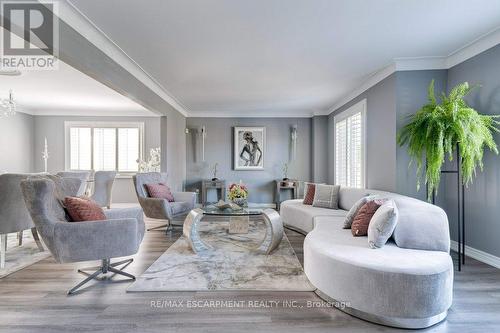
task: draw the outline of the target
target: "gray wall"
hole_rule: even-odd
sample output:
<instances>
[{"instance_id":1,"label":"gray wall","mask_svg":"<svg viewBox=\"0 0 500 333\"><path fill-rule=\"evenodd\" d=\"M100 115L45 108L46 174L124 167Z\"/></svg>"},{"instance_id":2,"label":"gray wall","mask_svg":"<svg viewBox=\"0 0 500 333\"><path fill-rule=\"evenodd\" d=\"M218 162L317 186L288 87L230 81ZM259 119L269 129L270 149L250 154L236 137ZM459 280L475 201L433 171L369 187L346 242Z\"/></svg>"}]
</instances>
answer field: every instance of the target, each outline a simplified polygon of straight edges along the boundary
<instances>
[{"instance_id":1,"label":"gray wall","mask_svg":"<svg viewBox=\"0 0 500 333\"><path fill-rule=\"evenodd\" d=\"M478 171L477 176L465 191L466 244L472 247L500 257L500 243L498 239L500 232L500 156L486 151L484 155L484 172ZM448 70L448 79L447 86L449 90L458 84L465 81L474 84L481 84L481 88L473 92L467 99L471 106L481 113L486 114L500 114L500 44ZM449 216L451 225L452 238L456 240L456 181L450 176L445 176L438 196ZM500 135L496 134L494 138L500 147Z\"/></svg>"},{"instance_id":2,"label":"gray wall","mask_svg":"<svg viewBox=\"0 0 500 333\"><path fill-rule=\"evenodd\" d=\"M19 112L13 116L0 118L0 173L26 173L34 171L34 165L33 156L36 155L34 148L34 117L30 115Z\"/></svg>"},{"instance_id":3,"label":"gray wall","mask_svg":"<svg viewBox=\"0 0 500 333\"><path fill-rule=\"evenodd\" d=\"M144 122L145 126L145 158L149 153L149 149L153 148L160 147L160 117L82 117L60 116L36 116L34 124L34 146L35 156L34 171L39 172L43 171L43 162L41 158L41 154L36 153L43 151L44 138L47 137L50 157L48 161L48 172L55 173L65 169L65 144L64 121L100 121L123 122L127 121L134 122ZM117 203L137 201L131 178L120 178L115 181L113 189L113 202Z\"/></svg>"},{"instance_id":4,"label":"gray wall","mask_svg":"<svg viewBox=\"0 0 500 333\"><path fill-rule=\"evenodd\" d=\"M329 115L328 123L329 145L328 149L329 155L329 173L328 177L329 183L334 183L335 176L334 163L334 116L339 113L347 109L351 106L366 98L367 102L367 139L366 184L367 188L371 188L392 191L396 191L396 107L396 76L393 74L367 90Z\"/></svg>"},{"instance_id":5,"label":"gray wall","mask_svg":"<svg viewBox=\"0 0 500 333\"><path fill-rule=\"evenodd\" d=\"M406 116L414 113L427 102L427 88L431 80L435 79L435 90L437 95L444 91L448 91L457 84L466 81L483 85L480 89L472 93L468 99L469 103L480 112L486 114L500 114L500 45L489 50L447 70L404 71L395 73L377 84L332 113L329 117L328 128L328 155L329 182L334 183L334 155L333 116L365 98L367 102L368 149L367 154L367 187L388 190L425 200L425 184L418 193L416 186L415 166L408 167L409 159L405 147L396 146L396 134L406 122ZM498 218L500 211L500 157L488 151L484 154L484 172L479 172L473 183L465 191L466 244L472 247L500 257L500 244L497 237L500 233L500 225ZM456 175L443 173L436 204L446 210L449 220L452 240L457 240L457 186ZM457 166L452 163L446 163L443 169L454 170ZM495 134L496 141L500 144L500 135Z\"/></svg>"},{"instance_id":6,"label":"gray wall","mask_svg":"<svg viewBox=\"0 0 500 333\"><path fill-rule=\"evenodd\" d=\"M186 177L186 136L185 132L186 124L186 118L174 109L170 109L166 118L165 116L161 117L161 136L162 158L162 171L167 173L168 175L169 186L174 190L178 191L183 190Z\"/></svg>"},{"instance_id":7,"label":"gray wall","mask_svg":"<svg viewBox=\"0 0 500 333\"><path fill-rule=\"evenodd\" d=\"M327 183L328 181L328 116L314 116L312 119L312 139L311 143L312 145L311 149L312 153L312 181L319 183Z\"/></svg>"},{"instance_id":8,"label":"gray wall","mask_svg":"<svg viewBox=\"0 0 500 333\"><path fill-rule=\"evenodd\" d=\"M398 133L407 122L407 116L413 114L427 102L427 89L432 79L435 79L435 89L436 95L446 91L447 70L423 70L421 71L410 71L396 72L396 125ZM426 194L425 185L423 182L419 192L416 188L416 168L414 163L409 167L410 160L407 151L407 147L402 147L396 146L396 192L423 200L426 200Z\"/></svg>"},{"instance_id":9,"label":"gray wall","mask_svg":"<svg viewBox=\"0 0 500 333\"><path fill-rule=\"evenodd\" d=\"M282 178L282 167L285 162L289 162L289 177L307 181L312 178L311 163L311 119L303 118L187 118L187 127L191 129L191 133L187 137L187 189L199 188L201 179L207 179L212 178L211 169L216 162L219 164L218 178L226 180L226 184L241 180L249 185L250 192L249 197L249 202L266 203L274 202L274 180ZM266 126L265 171L233 171L233 130L234 126ZM291 128L294 124L298 126L297 159L290 161L290 140ZM195 130L204 125L207 131L205 155L205 162L201 162L201 142Z\"/></svg>"}]
</instances>

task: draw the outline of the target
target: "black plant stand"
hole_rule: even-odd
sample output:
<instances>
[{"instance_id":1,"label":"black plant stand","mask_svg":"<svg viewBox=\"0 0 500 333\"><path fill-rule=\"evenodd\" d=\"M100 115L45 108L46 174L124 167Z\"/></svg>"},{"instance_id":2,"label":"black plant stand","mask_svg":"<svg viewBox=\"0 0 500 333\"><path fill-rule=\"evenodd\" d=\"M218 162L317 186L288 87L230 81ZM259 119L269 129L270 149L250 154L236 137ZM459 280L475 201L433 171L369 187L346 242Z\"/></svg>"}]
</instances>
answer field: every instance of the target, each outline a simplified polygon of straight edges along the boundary
<instances>
[{"instance_id":1,"label":"black plant stand","mask_svg":"<svg viewBox=\"0 0 500 333\"><path fill-rule=\"evenodd\" d=\"M458 271L461 271L462 264L465 264L465 206L464 202L465 192L465 187L462 182L461 165L460 151L458 143L456 148L457 154L457 166L456 170L441 170L441 174L457 174L457 197L458 201L457 208L458 219L457 224L458 240L458 244L457 248L458 252ZM436 205L435 204L435 191L433 191L432 196L432 204ZM429 190L427 186L427 195Z\"/></svg>"}]
</instances>

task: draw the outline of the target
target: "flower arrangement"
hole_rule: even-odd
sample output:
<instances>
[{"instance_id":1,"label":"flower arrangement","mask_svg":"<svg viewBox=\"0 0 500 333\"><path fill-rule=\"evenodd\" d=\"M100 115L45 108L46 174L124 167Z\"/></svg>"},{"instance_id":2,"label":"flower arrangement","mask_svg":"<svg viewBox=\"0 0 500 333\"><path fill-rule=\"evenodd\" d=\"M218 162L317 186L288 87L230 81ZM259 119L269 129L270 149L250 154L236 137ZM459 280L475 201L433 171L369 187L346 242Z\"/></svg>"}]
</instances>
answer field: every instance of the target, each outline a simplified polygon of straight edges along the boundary
<instances>
[{"instance_id":1,"label":"flower arrangement","mask_svg":"<svg viewBox=\"0 0 500 333\"><path fill-rule=\"evenodd\" d=\"M240 180L240 184L234 183L230 184L228 194L228 198L233 202L241 206L242 206L246 205L248 194L248 189Z\"/></svg>"},{"instance_id":2,"label":"flower arrangement","mask_svg":"<svg viewBox=\"0 0 500 333\"><path fill-rule=\"evenodd\" d=\"M137 160L139 172L160 172L161 158L161 150L158 146L158 148L154 148L150 149L150 153L149 160L145 160L139 159Z\"/></svg>"}]
</instances>

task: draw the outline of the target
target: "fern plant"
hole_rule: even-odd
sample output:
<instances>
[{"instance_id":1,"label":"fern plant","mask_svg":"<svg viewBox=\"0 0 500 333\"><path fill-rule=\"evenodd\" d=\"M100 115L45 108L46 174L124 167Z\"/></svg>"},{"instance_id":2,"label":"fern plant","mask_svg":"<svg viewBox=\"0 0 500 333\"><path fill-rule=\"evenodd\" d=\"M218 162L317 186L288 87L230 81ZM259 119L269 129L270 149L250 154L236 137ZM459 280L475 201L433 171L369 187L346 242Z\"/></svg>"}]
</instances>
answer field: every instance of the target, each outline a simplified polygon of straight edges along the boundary
<instances>
[{"instance_id":1,"label":"fern plant","mask_svg":"<svg viewBox=\"0 0 500 333\"><path fill-rule=\"evenodd\" d=\"M494 140L493 132L499 132L500 122L496 120L500 115L482 115L468 105L463 98L477 86L471 86L466 82L459 84L451 90L447 97L445 93L441 93L441 104L437 102L434 91L434 80L432 80L428 89L428 103L414 114L409 116L409 121L398 134L397 141L400 146L407 145L411 163L416 163L417 169L417 191L420 187L424 160L426 164L425 181L428 187L428 201L432 198L432 193L437 193L440 181L441 169L445 156L448 155L450 161L453 160L453 154L457 146L460 152L462 180L463 184L467 185L475 175L478 166L481 171L483 167L483 152L486 147L498 154L497 146Z\"/></svg>"}]
</instances>

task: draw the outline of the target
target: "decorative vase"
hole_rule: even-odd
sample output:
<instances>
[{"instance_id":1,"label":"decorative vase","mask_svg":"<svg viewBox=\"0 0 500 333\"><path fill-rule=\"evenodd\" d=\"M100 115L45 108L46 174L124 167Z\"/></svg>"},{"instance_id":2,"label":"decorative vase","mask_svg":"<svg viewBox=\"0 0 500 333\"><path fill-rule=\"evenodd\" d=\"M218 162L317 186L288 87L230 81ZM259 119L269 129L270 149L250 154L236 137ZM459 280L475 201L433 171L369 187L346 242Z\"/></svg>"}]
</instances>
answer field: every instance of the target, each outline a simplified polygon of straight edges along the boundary
<instances>
[{"instance_id":1,"label":"decorative vase","mask_svg":"<svg viewBox=\"0 0 500 333\"><path fill-rule=\"evenodd\" d=\"M231 201L241 207L246 207L248 206L247 199L245 198L236 198Z\"/></svg>"}]
</instances>

